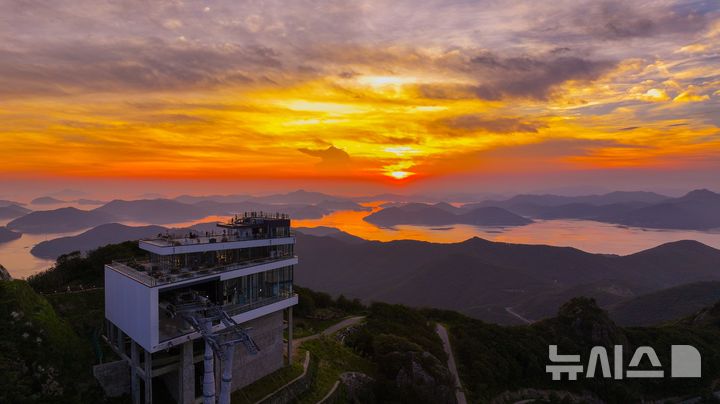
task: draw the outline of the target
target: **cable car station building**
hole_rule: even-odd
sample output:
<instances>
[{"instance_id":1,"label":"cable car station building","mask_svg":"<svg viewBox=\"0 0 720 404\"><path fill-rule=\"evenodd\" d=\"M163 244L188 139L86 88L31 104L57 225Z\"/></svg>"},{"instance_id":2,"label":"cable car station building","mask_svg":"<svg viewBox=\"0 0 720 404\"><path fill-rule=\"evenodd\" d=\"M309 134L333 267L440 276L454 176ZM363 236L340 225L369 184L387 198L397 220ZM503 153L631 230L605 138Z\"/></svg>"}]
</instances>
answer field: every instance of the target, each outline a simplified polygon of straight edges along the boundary
<instances>
[{"instance_id":1,"label":"cable car station building","mask_svg":"<svg viewBox=\"0 0 720 404\"><path fill-rule=\"evenodd\" d=\"M295 238L290 229L290 220L287 215L250 212L234 218L228 223L218 223L218 231L202 234L192 233L181 236L166 234L154 239L139 241L139 247L148 252L148 261L113 262L105 266L105 295L106 339L116 353L129 364L133 403L152 403L153 385L161 383L179 403L229 403L231 393L284 366L284 349L289 359L292 351L292 306L298 303L298 297L293 292L293 269L298 260L294 253ZM288 327L287 345L283 344L283 330Z\"/></svg>"}]
</instances>

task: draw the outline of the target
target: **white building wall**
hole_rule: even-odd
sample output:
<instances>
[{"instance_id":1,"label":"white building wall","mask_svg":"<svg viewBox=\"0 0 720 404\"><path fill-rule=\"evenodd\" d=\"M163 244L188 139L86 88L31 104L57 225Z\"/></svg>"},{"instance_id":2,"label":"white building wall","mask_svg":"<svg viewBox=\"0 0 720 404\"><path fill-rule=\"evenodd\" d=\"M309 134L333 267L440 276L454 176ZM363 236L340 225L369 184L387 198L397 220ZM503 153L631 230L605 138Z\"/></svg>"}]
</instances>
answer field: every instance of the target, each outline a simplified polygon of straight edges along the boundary
<instances>
[{"instance_id":1,"label":"white building wall","mask_svg":"<svg viewBox=\"0 0 720 404\"><path fill-rule=\"evenodd\" d=\"M153 346L157 344L158 338L158 289L148 287L126 276L105 266L105 317L118 327L126 334L148 351L152 350Z\"/></svg>"}]
</instances>

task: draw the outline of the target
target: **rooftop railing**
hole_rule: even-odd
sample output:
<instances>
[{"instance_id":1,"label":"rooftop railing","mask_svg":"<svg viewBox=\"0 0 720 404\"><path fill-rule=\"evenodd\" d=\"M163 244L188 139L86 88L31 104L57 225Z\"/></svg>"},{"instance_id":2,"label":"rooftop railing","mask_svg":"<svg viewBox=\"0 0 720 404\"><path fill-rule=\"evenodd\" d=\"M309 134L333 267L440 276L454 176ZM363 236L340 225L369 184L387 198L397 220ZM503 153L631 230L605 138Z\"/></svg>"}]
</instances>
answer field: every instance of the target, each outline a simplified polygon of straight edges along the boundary
<instances>
[{"instance_id":1,"label":"rooftop railing","mask_svg":"<svg viewBox=\"0 0 720 404\"><path fill-rule=\"evenodd\" d=\"M143 242L162 247L182 246L240 241L268 239L295 237L295 231L288 231L287 233L274 235L266 234L258 234L252 235L236 233L207 232L203 235L193 234L184 236L170 235L152 239L140 240Z\"/></svg>"},{"instance_id":2,"label":"rooftop railing","mask_svg":"<svg viewBox=\"0 0 720 404\"><path fill-rule=\"evenodd\" d=\"M113 261L109 267L114 270L128 277L149 287L153 287L187 280L219 273L242 269L263 264L282 261L298 257L291 254L286 254L273 257L262 258L224 265L207 268L184 268L176 270L149 270L150 266L149 262L134 263L117 261ZM139 269L133 266L138 266L144 269Z\"/></svg>"}]
</instances>

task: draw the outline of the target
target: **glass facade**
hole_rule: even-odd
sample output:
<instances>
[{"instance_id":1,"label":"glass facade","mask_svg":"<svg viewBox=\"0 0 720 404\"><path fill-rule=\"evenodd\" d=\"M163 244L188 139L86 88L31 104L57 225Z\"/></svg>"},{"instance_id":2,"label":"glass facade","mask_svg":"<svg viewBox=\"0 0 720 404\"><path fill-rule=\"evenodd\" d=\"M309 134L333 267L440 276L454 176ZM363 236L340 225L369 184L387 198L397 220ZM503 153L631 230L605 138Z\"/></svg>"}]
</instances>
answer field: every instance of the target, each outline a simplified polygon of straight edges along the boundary
<instances>
[{"instance_id":1,"label":"glass facade","mask_svg":"<svg viewBox=\"0 0 720 404\"><path fill-rule=\"evenodd\" d=\"M191 326L179 316L171 318L168 309L177 300L177 296L193 291L205 296L232 316L284 299L291 297L293 292L293 265L280 268L221 281L217 279L188 286L161 291L159 297L159 338L160 342L192 332Z\"/></svg>"},{"instance_id":2,"label":"glass facade","mask_svg":"<svg viewBox=\"0 0 720 404\"><path fill-rule=\"evenodd\" d=\"M235 264L241 264L259 260L275 259L293 256L293 244L284 244L280 245L212 251L182 254L166 255L150 254L150 259L152 271L160 271L179 272L184 270L193 271L208 269Z\"/></svg>"},{"instance_id":3,"label":"glass facade","mask_svg":"<svg viewBox=\"0 0 720 404\"><path fill-rule=\"evenodd\" d=\"M292 294L292 266L286 267L241 277L228 280L222 282L223 293L222 294L222 304L226 306L229 305L242 305L251 304L255 302L280 296L288 296Z\"/></svg>"}]
</instances>

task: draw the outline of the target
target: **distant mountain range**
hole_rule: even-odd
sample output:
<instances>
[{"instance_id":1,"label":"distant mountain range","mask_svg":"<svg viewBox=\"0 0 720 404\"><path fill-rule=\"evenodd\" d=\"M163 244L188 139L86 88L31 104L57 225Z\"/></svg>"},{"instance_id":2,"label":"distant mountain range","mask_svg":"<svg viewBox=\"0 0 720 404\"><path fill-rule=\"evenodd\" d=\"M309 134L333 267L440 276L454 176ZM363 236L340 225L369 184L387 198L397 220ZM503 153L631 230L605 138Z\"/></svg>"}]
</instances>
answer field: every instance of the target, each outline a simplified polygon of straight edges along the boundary
<instances>
[{"instance_id":1,"label":"distant mountain range","mask_svg":"<svg viewBox=\"0 0 720 404\"><path fill-rule=\"evenodd\" d=\"M467 224L485 226L517 226L532 223L530 220L499 207L479 207L472 209L460 209L446 203L440 203L433 205L417 203L405 204L407 205L387 207L364 218L365 221L381 226L393 226L403 224L432 226L437 225Z\"/></svg>"},{"instance_id":2,"label":"distant mountain range","mask_svg":"<svg viewBox=\"0 0 720 404\"><path fill-rule=\"evenodd\" d=\"M603 195L595 195L571 197L552 195L519 195L506 200L490 200L475 204L463 205L464 209L493 206L501 207L517 214L539 219L583 219L638 227L668 229L707 230L720 227L720 194L704 189L692 191L680 198L672 198L649 192L615 192Z\"/></svg>"},{"instance_id":3,"label":"distant mountain range","mask_svg":"<svg viewBox=\"0 0 720 404\"><path fill-rule=\"evenodd\" d=\"M188 195L181 195L172 199L176 201L188 204L193 204L199 202L208 201L212 201L226 203L231 203L242 202L252 198L252 195L238 194L231 194L227 195L206 195L202 196ZM149 199L160 199L158 198L146 198Z\"/></svg>"},{"instance_id":4,"label":"distant mountain range","mask_svg":"<svg viewBox=\"0 0 720 404\"><path fill-rule=\"evenodd\" d=\"M39 205L46 204L59 204L64 203L67 201L57 199L53 197L45 196L44 197L40 197L36 198L31 201L31 204Z\"/></svg>"},{"instance_id":5,"label":"distant mountain range","mask_svg":"<svg viewBox=\"0 0 720 404\"><path fill-rule=\"evenodd\" d=\"M609 221L631 226L655 228L707 230L720 227L720 194L715 193L708 190L695 190L682 197L666 200L662 202L623 213L609 219Z\"/></svg>"},{"instance_id":6,"label":"distant mountain range","mask_svg":"<svg viewBox=\"0 0 720 404\"><path fill-rule=\"evenodd\" d=\"M646 228L704 230L720 228L720 194L707 190L696 190L676 199L650 192L616 192L600 195L575 196L543 195L520 195L504 200L490 200L456 207L446 203L425 204L415 203L393 204L367 216L365 220L380 226L407 224L434 226L465 224L484 226L517 226L531 223L533 219L582 219ZM299 190L294 192L256 197L242 194L237 195L181 196L174 199L114 200L92 210L65 208L47 211L26 212L19 204L9 204L0 208L0 218L15 218L7 227L26 233L50 233L80 230L111 222L136 222L156 224L175 223L196 220L208 216L225 216L248 211L283 212L296 219L315 219L339 210L369 211L370 208L359 205L355 200L321 193ZM48 197L36 198L33 203L59 203L63 201ZM384 196L408 200L417 198L417 195L404 197L389 194ZM101 202L84 200L83 204Z\"/></svg>"},{"instance_id":7,"label":"distant mountain range","mask_svg":"<svg viewBox=\"0 0 720 404\"><path fill-rule=\"evenodd\" d=\"M4 200L0 199L0 207L4 207L12 205L22 206L26 205L24 204L19 202L8 200Z\"/></svg>"},{"instance_id":8,"label":"distant mountain range","mask_svg":"<svg viewBox=\"0 0 720 404\"><path fill-rule=\"evenodd\" d=\"M188 228L170 228L156 225L140 226L129 226L117 223L110 223L100 225L75 236L68 236L40 242L31 249L31 254L40 258L55 259L61 255L75 251L86 252L106 245L119 243L130 240L136 240L153 237L169 231L176 234L186 233L191 230L201 232L217 230L215 223L198 224ZM346 242L353 243L366 242L361 238L350 235L331 227L317 227L315 228L295 228L296 231L312 235L333 237ZM0 233L5 229L0 227Z\"/></svg>"},{"instance_id":9,"label":"distant mountain range","mask_svg":"<svg viewBox=\"0 0 720 404\"><path fill-rule=\"evenodd\" d=\"M316 289L370 301L375 300L456 310L487 321L503 323L517 323L519 319L507 309L534 320L551 315L567 297L590 295L606 306L645 294L689 283L703 281L720 281L720 251L695 241L682 241L666 244L628 256L619 256L587 253L573 248L500 243L474 238L460 243L444 244L405 240L388 242L346 242L335 236L313 236L298 232L297 252L302 258L296 268L295 277L298 284Z\"/></svg>"},{"instance_id":10,"label":"distant mountain range","mask_svg":"<svg viewBox=\"0 0 720 404\"><path fill-rule=\"evenodd\" d=\"M305 227L298 227L293 229L296 231L308 235L323 237L329 237L337 239L344 242L353 243L364 243L366 240L362 238L349 234L338 229L333 227L321 226L311 228Z\"/></svg>"},{"instance_id":11,"label":"distant mountain range","mask_svg":"<svg viewBox=\"0 0 720 404\"><path fill-rule=\"evenodd\" d=\"M350 199L356 202L366 202L383 201L394 202L411 203L415 202L434 203L441 201L437 198L432 196L415 194L411 195L406 195L390 193L384 193L380 194L352 197Z\"/></svg>"},{"instance_id":12,"label":"distant mountain range","mask_svg":"<svg viewBox=\"0 0 720 404\"><path fill-rule=\"evenodd\" d=\"M17 218L7 224L8 228L25 233L58 233L74 231L85 228L90 228L104 223L113 222L113 217L106 213L102 212L81 210L73 207L66 207L53 210L41 211L34 211L23 216Z\"/></svg>"},{"instance_id":13,"label":"distant mountain range","mask_svg":"<svg viewBox=\"0 0 720 404\"><path fill-rule=\"evenodd\" d=\"M81 198L82 199L78 199L76 202L81 205L102 205L106 203L105 201L91 199L87 199Z\"/></svg>"},{"instance_id":14,"label":"distant mountain range","mask_svg":"<svg viewBox=\"0 0 720 404\"><path fill-rule=\"evenodd\" d=\"M22 236L21 233L18 233L11 230L5 227L0 227L0 243L11 241L19 238Z\"/></svg>"},{"instance_id":15,"label":"distant mountain range","mask_svg":"<svg viewBox=\"0 0 720 404\"><path fill-rule=\"evenodd\" d=\"M155 225L134 227L115 223L110 223L101 225L78 235L58 238L40 242L31 249L31 254L38 257L49 259L54 259L61 255L76 251L84 252L109 244L119 243L129 240L135 240L152 237L164 232L169 229L164 227Z\"/></svg>"},{"instance_id":16,"label":"distant mountain range","mask_svg":"<svg viewBox=\"0 0 720 404\"><path fill-rule=\"evenodd\" d=\"M114 200L91 211L102 213L114 220L125 221L143 222L157 224L186 221L201 218L208 215L207 211L201 207L182 203L166 199L156 199L152 200L138 200L132 201L118 200Z\"/></svg>"},{"instance_id":17,"label":"distant mountain range","mask_svg":"<svg viewBox=\"0 0 720 404\"><path fill-rule=\"evenodd\" d=\"M605 205L635 202L645 203L649 204L661 202L671 198L666 196L651 192L637 191L616 191L610 193L598 195L570 196L566 196L547 194L521 194L505 200L489 200L481 202L475 205L482 206L498 206L513 210L520 210L526 207L542 206L545 207L575 204Z\"/></svg>"},{"instance_id":18,"label":"distant mountain range","mask_svg":"<svg viewBox=\"0 0 720 404\"><path fill-rule=\"evenodd\" d=\"M351 200L318 192L304 191L303 189L283 194L276 194L265 196L254 197L249 200L257 203L272 204L295 204L312 205L319 204L325 201L342 201L349 202Z\"/></svg>"},{"instance_id":19,"label":"distant mountain range","mask_svg":"<svg viewBox=\"0 0 720 404\"><path fill-rule=\"evenodd\" d=\"M344 209L354 209L361 208L350 198L339 197L323 193L307 191L301 189L291 192L283 194L275 194L264 196L255 196L247 194L214 195L200 196L182 195L173 199L183 203L193 204L210 201L224 203L240 203L242 202L263 205L319 205L343 204Z\"/></svg>"},{"instance_id":20,"label":"distant mountain range","mask_svg":"<svg viewBox=\"0 0 720 404\"><path fill-rule=\"evenodd\" d=\"M626 256L587 253L573 248L502 243L473 238L461 243L444 244L405 240L386 242L368 241L331 227L297 228L297 252L302 258L295 271L297 284L332 293L369 301L383 301L456 310L486 321L509 324L518 323L520 317L535 320L553 316L561 304L574 297L583 296L592 297L621 324L651 324L688 314L720 296L720 251L695 241L681 241L667 244ZM99 226L79 235L41 242L31 250L32 254L44 258L53 258L72 251L86 251L108 244L155 236L168 230L161 226L145 226L135 227L112 223ZM197 231L206 231L211 224L194 226ZM179 233L189 229L170 229Z\"/></svg>"},{"instance_id":21,"label":"distant mountain range","mask_svg":"<svg viewBox=\"0 0 720 404\"><path fill-rule=\"evenodd\" d=\"M227 202L228 197L220 197L221 201L207 199L197 200L186 196L181 199L196 202L188 203L167 199L137 200L130 201L114 200L92 210L82 210L71 207L45 211L30 212L8 223L8 227L26 233L54 233L74 231L91 228L103 224L115 222L135 222L157 224L176 223L197 220L209 216L228 216L248 211L280 212L285 213L296 219L316 219L338 210L370 210L352 201L323 194L303 191L298 191L287 194L275 195L238 202ZM288 202L282 203L273 203L284 200Z\"/></svg>"},{"instance_id":22,"label":"distant mountain range","mask_svg":"<svg viewBox=\"0 0 720 404\"><path fill-rule=\"evenodd\" d=\"M185 234L192 230L201 233L208 231L217 230L216 223L198 223L189 228L170 228L156 225L140 226L129 226L117 223L103 224L77 235L57 238L40 242L30 250L32 255L42 258L54 259L61 255L76 251L85 252L110 244L115 244L130 240L136 240L155 237L162 233Z\"/></svg>"},{"instance_id":23,"label":"distant mountain range","mask_svg":"<svg viewBox=\"0 0 720 404\"><path fill-rule=\"evenodd\" d=\"M0 219L13 219L27 214L31 212L31 210L15 204L9 205L0 207Z\"/></svg>"},{"instance_id":24,"label":"distant mountain range","mask_svg":"<svg viewBox=\"0 0 720 404\"><path fill-rule=\"evenodd\" d=\"M505 200L489 200L455 207L446 203L437 203L433 205L418 203L403 204L395 202L384 205L383 209L368 216L364 220L382 226L392 226L400 224L430 225L463 224L510 226L531 223L525 218L550 220L557 219L582 219L638 227L663 229L706 230L720 228L720 194L704 189L692 191L681 197L673 198L650 192L625 192L619 191L601 195L574 196L544 195L518 195Z\"/></svg>"}]
</instances>

